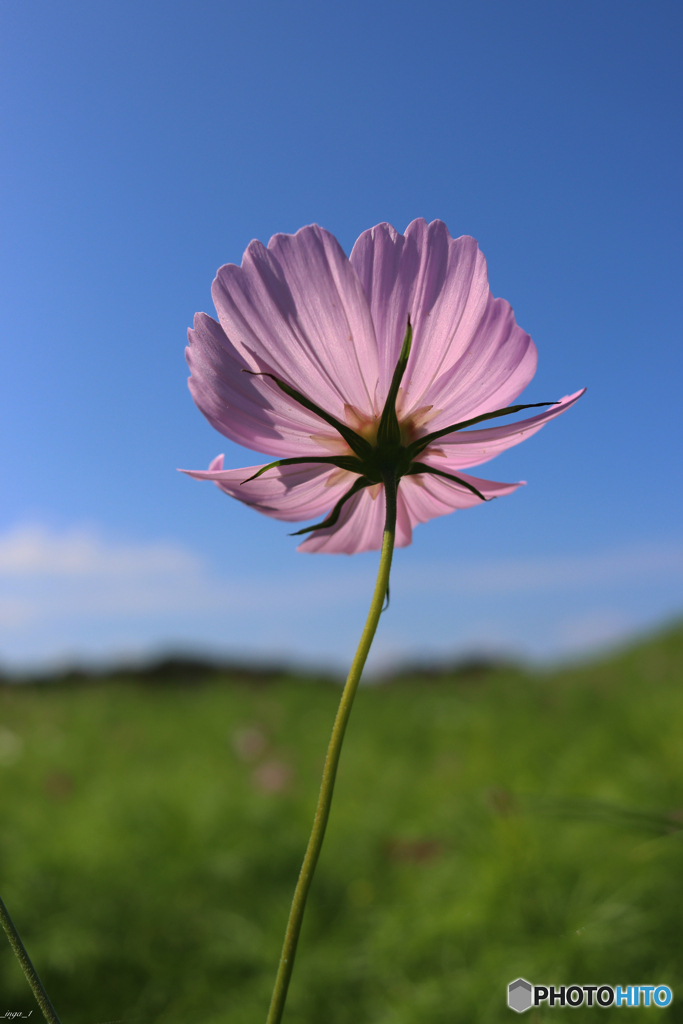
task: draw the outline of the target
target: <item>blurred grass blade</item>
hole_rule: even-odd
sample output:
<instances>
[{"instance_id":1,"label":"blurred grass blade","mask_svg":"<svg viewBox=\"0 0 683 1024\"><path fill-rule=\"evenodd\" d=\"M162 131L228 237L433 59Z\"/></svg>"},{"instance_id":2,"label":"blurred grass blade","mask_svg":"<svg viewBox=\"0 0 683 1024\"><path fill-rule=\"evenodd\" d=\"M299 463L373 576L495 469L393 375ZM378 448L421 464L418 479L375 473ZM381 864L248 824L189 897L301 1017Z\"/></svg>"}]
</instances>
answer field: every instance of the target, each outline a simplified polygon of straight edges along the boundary
<instances>
[{"instance_id":1,"label":"blurred grass blade","mask_svg":"<svg viewBox=\"0 0 683 1024\"><path fill-rule=\"evenodd\" d=\"M48 1024L60 1024L59 1019L40 979L26 950L19 934L2 899L0 899L0 919L11 946L22 968L30 986Z\"/></svg>"}]
</instances>

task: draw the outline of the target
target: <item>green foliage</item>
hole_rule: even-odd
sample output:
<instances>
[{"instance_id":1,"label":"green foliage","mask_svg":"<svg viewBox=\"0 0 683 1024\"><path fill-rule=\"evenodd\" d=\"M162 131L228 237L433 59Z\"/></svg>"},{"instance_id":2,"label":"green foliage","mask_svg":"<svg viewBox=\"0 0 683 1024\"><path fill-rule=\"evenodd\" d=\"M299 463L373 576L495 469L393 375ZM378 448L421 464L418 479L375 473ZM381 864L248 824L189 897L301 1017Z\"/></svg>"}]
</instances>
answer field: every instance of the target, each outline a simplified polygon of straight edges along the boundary
<instances>
[{"instance_id":1,"label":"green foliage","mask_svg":"<svg viewBox=\"0 0 683 1024\"><path fill-rule=\"evenodd\" d=\"M511 1020L505 1001L507 982L521 975L536 983L667 983L678 993L683 973L683 635L680 629L600 664L537 676L509 669L361 689L349 727L331 819L309 905L286 1017L288 1024L451 1024ZM264 1020L290 900L311 821L324 754L339 694L337 687L287 678L261 686L216 678L192 686L144 687L125 681L69 687L4 687L0 692L0 890L64 1024L91 1024L128 1019L166 1024L247 1024ZM37 1010L9 946L0 951L0 1012ZM671 1008L622 1010L632 1018L682 1019L676 996ZM617 1010L584 1010L531 1011L531 1022L569 1013L611 1019Z\"/></svg>"}]
</instances>

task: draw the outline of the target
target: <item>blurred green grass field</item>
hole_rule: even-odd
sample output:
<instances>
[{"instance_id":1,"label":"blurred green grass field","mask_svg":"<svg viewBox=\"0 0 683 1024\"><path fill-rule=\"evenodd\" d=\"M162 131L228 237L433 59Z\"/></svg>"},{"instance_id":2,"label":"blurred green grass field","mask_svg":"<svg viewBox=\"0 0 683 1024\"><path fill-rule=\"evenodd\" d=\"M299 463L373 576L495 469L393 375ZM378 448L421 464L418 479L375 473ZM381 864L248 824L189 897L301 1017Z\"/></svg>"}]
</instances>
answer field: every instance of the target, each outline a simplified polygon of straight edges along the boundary
<instances>
[{"instance_id":1,"label":"blurred green grass field","mask_svg":"<svg viewBox=\"0 0 683 1024\"><path fill-rule=\"evenodd\" d=\"M683 1021L683 628L595 664L540 675L504 668L361 689L346 739L328 833L313 887L285 1019L290 1024L460 1024L514 1019L505 1004L507 982L521 975L534 983L669 984L675 997L669 1009L535 1009L525 1018L531 1022L563 1016ZM323 758L339 695L336 685L284 678L264 685L215 676L193 685L141 685L129 680L72 685L0 687L0 890L65 1024L90 1024L131 1019L162 1024L248 1024L264 1021L291 895L311 823ZM38 1011L8 945L0 951L0 1011Z\"/></svg>"}]
</instances>

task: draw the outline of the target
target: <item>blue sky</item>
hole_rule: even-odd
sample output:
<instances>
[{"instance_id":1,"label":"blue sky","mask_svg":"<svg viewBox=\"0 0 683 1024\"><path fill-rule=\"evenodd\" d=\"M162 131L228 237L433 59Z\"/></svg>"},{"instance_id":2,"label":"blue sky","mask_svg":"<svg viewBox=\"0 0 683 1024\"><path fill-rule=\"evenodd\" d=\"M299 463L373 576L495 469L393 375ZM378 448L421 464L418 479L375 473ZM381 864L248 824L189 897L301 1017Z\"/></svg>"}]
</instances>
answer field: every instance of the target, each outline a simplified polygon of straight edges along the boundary
<instances>
[{"instance_id":1,"label":"blue sky","mask_svg":"<svg viewBox=\"0 0 683 1024\"><path fill-rule=\"evenodd\" d=\"M0 46L2 174L3 494L0 515L0 664L15 666L137 655L172 648L343 666L351 656L368 604L377 556L334 557L297 555L287 527L175 472L176 467L203 468L222 450L230 467L259 460L215 433L196 410L186 388L185 333L196 310L211 312L210 284L220 264L239 261L248 242L317 221L335 234L348 253L359 232L384 219L402 231L415 216L444 219L453 235L472 234L487 256L492 290L507 299L539 348L539 372L525 394L529 402L553 399L587 385L580 405L482 471L496 479L526 479L529 485L510 497L418 527L412 547L397 554L391 605L378 634L374 665L492 648L545 658L579 654L676 618L683 605L683 531L681 527L681 125L683 8L672 0L373 2L67 2L27 1L5 6Z\"/></svg>"}]
</instances>

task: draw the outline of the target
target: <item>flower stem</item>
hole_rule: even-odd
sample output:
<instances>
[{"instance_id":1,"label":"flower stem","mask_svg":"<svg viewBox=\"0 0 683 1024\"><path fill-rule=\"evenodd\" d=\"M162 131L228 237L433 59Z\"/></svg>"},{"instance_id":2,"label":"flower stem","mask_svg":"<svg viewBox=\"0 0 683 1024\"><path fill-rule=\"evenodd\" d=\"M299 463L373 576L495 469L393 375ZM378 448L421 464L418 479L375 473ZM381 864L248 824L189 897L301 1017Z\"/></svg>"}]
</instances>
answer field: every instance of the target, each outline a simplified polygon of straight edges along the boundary
<instances>
[{"instance_id":1,"label":"flower stem","mask_svg":"<svg viewBox=\"0 0 683 1024\"><path fill-rule=\"evenodd\" d=\"M60 1024L59 1019L30 959L17 930L2 899L0 899L0 920L30 986L48 1024Z\"/></svg>"},{"instance_id":2,"label":"flower stem","mask_svg":"<svg viewBox=\"0 0 683 1024\"><path fill-rule=\"evenodd\" d=\"M343 739L354 699L365 663L375 634L388 588L395 538L397 486L394 469L383 473L386 505L386 518L377 579L366 623L343 691L329 743L313 825L293 899L269 1011L266 1024L280 1024L286 999L307 898L322 845L329 815Z\"/></svg>"}]
</instances>

